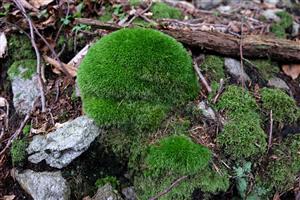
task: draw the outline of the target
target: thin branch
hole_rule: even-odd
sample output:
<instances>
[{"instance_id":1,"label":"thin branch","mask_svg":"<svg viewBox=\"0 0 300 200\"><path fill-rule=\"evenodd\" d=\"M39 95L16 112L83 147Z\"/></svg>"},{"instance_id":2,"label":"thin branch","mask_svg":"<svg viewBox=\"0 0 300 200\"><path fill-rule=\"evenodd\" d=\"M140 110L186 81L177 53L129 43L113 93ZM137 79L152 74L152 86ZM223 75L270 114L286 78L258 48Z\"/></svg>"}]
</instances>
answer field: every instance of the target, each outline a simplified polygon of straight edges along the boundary
<instances>
[{"instance_id":1,"label":"thin branch","mask_svg":"<svg viewBox=\"0 0 300 200\"><path fill-rule=\"evenodd\" d=\"M202 83L206 88L209 93L213 92L212 91L212 90L208 83L204 77L199 69L198 65L196 61L195 60L193 66Z\"/></svg>"},{"instance_id":2,"label":"thin branch","mask_svg":"<svg viewBox=\"0 0 300 200\"><path fill-rule=\"evenodd\" d=\"M135 12L134 16L129 20L125 26L125 27L130 25L137 17L142 16L143 16L143 14L147 12L152 6L153 5L153 1L151 0L150 1L150 2L146 9L145 9L141 12L139 13Z\"/></svg>"},{"instance_id":3,"label":"thin branch","mask_svg":"<svg viewBox=\"0 0 300 200\"><path fill-rule=\"evenodd\" d=\"M269 150L270 149L272 144L273 130L273 114L271 109L270 114L270 127L269 132L268 147L268 152Z\"/></svg>"},{"instance_id":4,"label":"thin branch","mask_svg":"<svg viewBox=\"0 0 300 200\"><path fill-rule=\"evenodd\" d=\"M26 19L29 25L30 31L31 41L33 48L34 48L37 59L37 70L39 87L41 100L42 108L42 112L45 112L46 110L46 106L44 90L42 79L41 68L41 59L40 54L35 41L34 27L32 22L30 18L27 14L22 4L19 0L13 0L16 5Z\"/></svg>"},{"instance_id":5,"label":"thin branch","mask_svg":"<svg viewBox=\"0 0 300 200\"><path fill-rule=\"evenodd\" d=\"M149 198L149 200L156 200L160 197L168 193L169 192L176 186L181 182L187 178L189 177L187 176L183 176L181 177L175 181L167 188L163 191L157 194L156 196Z\"/></svg>"}]
</instances>

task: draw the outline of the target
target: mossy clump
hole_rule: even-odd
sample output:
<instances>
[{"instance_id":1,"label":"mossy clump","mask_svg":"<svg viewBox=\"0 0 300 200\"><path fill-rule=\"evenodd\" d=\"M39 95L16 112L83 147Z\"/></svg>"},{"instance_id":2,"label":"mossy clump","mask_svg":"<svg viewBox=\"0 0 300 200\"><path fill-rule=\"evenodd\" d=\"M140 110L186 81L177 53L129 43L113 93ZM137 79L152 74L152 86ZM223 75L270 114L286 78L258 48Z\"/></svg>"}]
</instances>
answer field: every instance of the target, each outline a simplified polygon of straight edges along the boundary
<instances>
[{"instance_id":1,"label":"mossy clump","mask_svg":"<svg viewBox=\"0 0 300 200\"><path fill-rule=\"evenodd\" d=\"M220 110L225 110L227 116L229 121L225 125L223 130L217 137L217 143L223 148L226 155L230 156L231 159L250 159L262 154L265 152L267 144L266 143L266 135L261 127L261 122L259 114L257 113L258 107L254 99L248 91L243 90L243 88L236 86L229 86L227 90L223 93L216 107Z\"/></svg>"},{"instance_id":2,"label":"mossy clump","mask_svg":"<svg viewBox=\"0 0 300 200\"><path fill-rule=\"evenodd\" d=\"M26 59L35 59L35 54L31 43L29 38L24 35L20 35L12 34L13 35L9 38L8 45L8 53L12 60L14 61L18 61Z\"/></svg>"},{"instance_id":3,"label":"mossy clump","mask_svg":"<svg viewBox=\"0 0 300 200\"><path fill-rule=\"evenodd\" d=\"M109 183L115 190L120 184L120 183L116 177L112 176L105 176L107 177L101 178L96 180L95 185L98 188L104 186L104 185Z\"/></svg>"},{"instance_id":4,"label":"mossy clump","mask_svg":"<svg viewBox=\"0 0 300 200\"><path fill-rule=\"evenodd\" d=\"M284 92L282 90L278 89L263 88L261 91L261 95L262 105L263 110L269 115L269 112L272 110L273 121L280 123L292 123L296 122L299 118L299 109L296 104L295 100Z\"/></svg>"},{"instance_id":5,"label":"mossy clump","mask_svg":"<svg viewBox=\"0 0 300 200\"><path fill-rule=\"evenodd\" d=\"M165 3L157 2L151 7L150 11L153 13L152 18L155 19L161 19L165 18L172 19L183 19L184 16L183 16L182 12L178 9L170 6Z\"/></svg>"},{"instance_id":6,"label":"mossy clump","mask_svg":"<svg viewBox=\"0 0 300 200\"><path fill-rule=\"evenodd\" d=\"M201 65L201 69L205 71L209 76L211 81L214 81L219 82L220 80L225 78L224 67L224 58L217 56L213 55L209 55L205 57L204 61Z\"/></svg>"},{"instance_id":7,"label":"mossy clump","mask_svg":"<svg viewBox=\"0 0 300 200\"><path fill-rule=\"evenodd\" d=\"M99 18L99 21L104 22L108 22L112 20L113 19L112 15L113 17L113 10L112 6L108 5L107 6L106 4L105 9L103 13Z\"/></svg>"},{"instance_id":8,"label":"mossy clump","mask_svg":"<svg viewBox=\"0 0 300 200\"><path fill-rule=\"evenodd\" d=\"M276 15L280 17L280 21L272 24L271 28L271 32L275 34L276 37L281 38L286 38L286 29L292 26L293 20L293 18L288 12L284 11L281 11L276 13Z\"/></svg>"},{"instance_id":9,"label":"mossy clump","mask_svg":"<svg viewBox=\"0 0 300 200\"><path fill-rule=\"evenodd\" d=\"M139 176L135 177L134 184L137 190L137 193L140 199L148 199L154 196L168 187L175 181L184 176L188 176L183 180L167 194L160 198L164 200L173 199L190 199L194 189L201 188L202 191L207 192L216 193L220 191L226 191L229 186L229 176L225 171L221 170L223 174L219 174L213 170L209 164L211 157L211 153L209 149L199 144L194 143L191 139L184 135L173 135L162 139L156 143L151 145L150 146L145 156L144 169L143 173Z\"/></svg>"},{"instance_id":10,"label":"mossy clump","mask_svg":"<svg viewBox=\"0 0 300 200\"><path fill-rule=\"evenodd\" d=\"M22 164L26 157L26 149L28 145L28 141L27 143L26 139L17 139L12 142L12 146L10 151L12 159L12 162L14 166Z\"/></svg>"},{"instance_id":11,"label":"mossy clump","mask_svg":"<svg viewBox=\"0 0 300 200\"><path fill-rule=\"evenodd\" d=\"M263 79L267 80L274 77L276 73L279 73L280 71L280 69L277 63L273 62L269 60L257 59L259 60L254 60L250 61L255 65L260 75L261 74Z\"/></svg>"},{"instance_id":12,"label":"mossy clump","mask_svg":"<svg viewBox=\"0 0 300 200\"><path fill-rule=\"evenodd\" d=\"M294 182L295 183L297 175L300 170L300 156L299 152L300 146L300 134L296 134L288 137L285 141L278 145L273 148L273 154L275 159L270 161L268 164L265 176L262 177L263 181L265 187L271 191L283 192L288 190L293 187Z\"/></svg>"},{"instance_id":13,"label":"mossy clump","mask_svg":"<svg viewBox=\"0 0 300 200\"><path fill-rule=\"evenodd\" d=\"M174 39L158 31L148 29L137 28L133 29L124 29L117 31L102 38L94 45L90 49L83 61L78 71L77 79L83 102L84 111L100 125L131 128L138 130L153 130L157 128L170 110L175 106L179 106L196 97L199 90L199 85L193 71L191 58L183 46Z\"/></svg>"},{"instance_id":14,"label":"mossy clump","mask_svg":"<svg viewBox=\"0 0 300 200\"><path fill-rule=\"evenodd\" d=\"M27 59L23 60L15 61L10 67L8 71L8 76L9 74L10 79L12 79L15 77L19 77L25 79L31 79L34 73L35 75L36 71L36 60L32 59Z\"/></svg>"}]
</instances>

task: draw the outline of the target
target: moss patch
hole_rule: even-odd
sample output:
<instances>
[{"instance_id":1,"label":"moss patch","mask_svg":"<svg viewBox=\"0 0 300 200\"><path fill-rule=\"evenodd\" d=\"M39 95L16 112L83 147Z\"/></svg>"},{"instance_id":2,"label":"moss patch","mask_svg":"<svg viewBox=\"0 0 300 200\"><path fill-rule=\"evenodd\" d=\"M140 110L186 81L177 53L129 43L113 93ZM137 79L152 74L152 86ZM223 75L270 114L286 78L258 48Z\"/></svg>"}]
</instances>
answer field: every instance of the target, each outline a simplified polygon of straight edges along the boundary
<instances>
[{"instance_id":1,"label":"moss patch","mask_svg":"<svg viewBox=\"0 0 300 200\"><path fill-rule=\"evenodd\" d=\"M251 62L254 64L258 71L261 76L266 80L267 80L274 77L275 75L276 74L280 72L280 69L277 63L273 62L269 60L265 60L259 59L257 60L252 60Z\"/></svg>"},{"instance_id":2,"label":"moss patch","mask_svg":"<svg viewBox=\"0 0 300 200\"><path fill-rule=\"evenodd\" d=\"M229 118L229 121L225 124L224 129L217 137L217 142L224 150L225 154L229 156L233 159L248 159L253 158L264 153L266 149L266 135L261 127L261 122L259 114L257 112L258 107L257 106L255 100L249 93L250 92L244 91L241 87L233 86L229 86L227 90L222 95L216 107L220 110L224 110Z\"/></svg>"},{"instance_id":3,"label":"moss patch","mask_svg":"<svg viewBox=\"0 0 300 200\"><path fill-rule=\"evenodd\" d=\"M132 127L138 130L153 130L158 127L169 111L172 107L182 105L186 102L195 98L198 92L199 88L196 77L193 71L191 58L181 44L174 39L158 31L147 29L122 29L100 39L89 51L82 63L78 71L78 85L83 98L83 103L84 111L100 125L112 126L128 128Z\"/></svg>"},{"instance_id":4,"label":"moss patch","mask_svg":"<svg viewBox=\"0 0 300 200\"><path fill-rule=\"evenodd\" d=\"M18 61L26 59L35 59L35 54L30 41L25 35L21 35L13 34L12 35L9 39L8 44L8 53L12 60L14 61Z\"/></svg>"},{"instance_id":5,"label":"moss patch","mask_svg":"<svg viewBox=\"0 0 300 200\"><path fill-rule=\"evenodd\" d=\"M158 3L154 3L150 10L153 14L152 18L155 19L169 18L170 19L183 19L184 16L183 16L182 12L178 9L170 6L164 3L156 2Z\"/></svg>"},{"instance_id":6,"label":"moss patch","mask_svg":"<svg viewBox=\"0 0 300 200\"><path fill-rule=\"evenodd\" d=\"M275 122L284 123L292 123L297 121L299 117L299 109L296 105L296 104L295 100L284 92L278 89L274 89L264 88L261 91L261 93L262 107L267 114L269 114L270 110L272 110L273 116L273 118Z\"/></svg>"},{"instance_id":7,"label":"moss patch","mask_svg":"<svg viewBox=\"0 0 300 200\"><path fill-rule=\"evenodd\" d=\"M27 60L22 60L16 61L11 65L8 71L8 76L9 74L10 79L12 79L17 76L22 78L25 79L31 79L33 74L37 73L36 72L36 60L30 59L25 59Z\"/></svg>"},{"instance_id":8,"label":"moss patch","mask_svg":"<svg viewBox=\"0 0 300 200\"><path fill-rule=\"evenodd\" d=\"M217 56L211 55L209 55L205 57L204 61L201 66L201 69L205 71L209 76L211 81L214 81L219 82L220 80L225 78L224 68L224 58L222 58Z\"/></svg>"},{"instance_id":9,"label":"moss patch","mask_svg":"<svg viewBox=\"0 0 300 200\"><path fill-rule=\"evenodd\" d=\"M26 157L26 149L28 145L28 142L24 139L17 139L12 142L12 146L10 151L12 159L12 162L14 166L22 164Z\"/></svg>"},{"instance_id":10,"label":"moss patch","mask_svg":"<svg viewBox=\"0 0 300 200\"><path fill-rule=\"evenodd\" d=\"M284 11L280 11L282 12L277 12L276 15L278 15L280 17L280 21L272 24L271 28L271 32L275 34L276 37L282 38L286 38L286 29L292 26L293 20L293 18L288 12Z\"/></svg>"}]
</instances>

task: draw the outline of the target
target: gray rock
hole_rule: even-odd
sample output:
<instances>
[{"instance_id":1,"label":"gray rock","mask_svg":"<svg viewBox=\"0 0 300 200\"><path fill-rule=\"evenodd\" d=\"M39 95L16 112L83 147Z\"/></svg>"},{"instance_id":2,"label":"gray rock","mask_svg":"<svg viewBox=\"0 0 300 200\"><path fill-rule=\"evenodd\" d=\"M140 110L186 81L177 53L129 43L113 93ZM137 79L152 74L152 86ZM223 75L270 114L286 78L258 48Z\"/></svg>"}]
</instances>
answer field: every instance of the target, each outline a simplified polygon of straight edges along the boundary
<instances>
[{"instance_id":1,"label":"gray rock","mask_svg":"<svg viewBox=\"0 0 300 200\"><path fill-rule=\"evenodd\" d=\"M232 12L232 7L228 5L226 6L220 6L216 9L221 13L227 13L228 14Z\"/></svg>"},{"instance_id":2,"label":"gray rock","mask_svg":"<svg viewBox=\"0 0 300 200\"><path fill-rule=\"evenodd\" d=\"M68 165L73 160L87 150L90 145L100 133L101 129L97 126L95 124L92 120L85 116L81 116L71 121L66 122L59 128L57 130L46 135L40 135L34 136L32 141L27 149L29 155L28 160L33 163L38 163L45 159L46 163L53 167L62 168Z\"/></svg>"},{"instance_id":3,"label":"gray rock","mask_svg":"<svg viewBox=\"0 0 300 200\"><path fill-rule=\"evenodd\" d=\"M267 10L266 10L261 13L263 17L264 16L267 20L272 20L276 22L280 21L280 17L275 14L278 12L283 10L277 9L269 9Z\"/></svg>"},{"instance_id":4,"label":"gray rock","mask_svg":"<svg viewBox=\"0 0 300 200\"><path fill-rule=\"evenodd\" d=\"M201 101L198 105L198 109L201 110L201 111L204 116L205 117L211 120L216 120L216 116L215 113L211 107L209 107L205 101Z\"/></svg>"},{"instance_id":5,"label":"gray rock","mask_svg":"<svg viewBox=\"0 0 300 200\"><path fill-rule=\"evenodd\" d=\"M97 193L93 196L92 200L122 200L122 199L117 192L113 190L112 186L109 184L107 184L102 187L98 188Z\"/></svg>"},{"instance_id":6,"label":"gray rock","mask_svg":"<svg viewBox=\"0 0 300 200\"><path fill-rule=\"evenodd\" d=\"M198 8L207 10L213 8L217 6L223 2L223 0L193 0L193 4Z\"/></svg>"},{"instance_id":7,"label":"gray rock","mask_svg":"<svg viewBox=\"0 0 300 200\"><path fill-rule=\"evenodd\" d=\"M265 3L271 4L275 5L281 1L279 0L264 0Z\"/></svg>"},{"instance_id":8,"label":"gray rock","mask_svg":"<svg viewBox=\"0 0 300 200\"><path fill-rule=\"evenodd\" d=\"M292 35L293 37L298 36L300 27L300 24L299 24L295 22L293 22Z\"/></svg>"},{"instance_id":9,"label":"gray rock","mask_svg":"<svg viewBox=\"0 0 300 200\"><path fill-rule=\"evenodd\" d=\"M126 187L128 188L123 188L122 191L123 196L124 194L125 200L137 200L137 196L135 192L134 187Z\"/></svg>"},{"instance_id":10,"label":"gray rock","mask_svg":"<svg viewBox=\"0 0 300 200\"><path fill-rule=\"evenodd\" d=\"M39 95L39 89L38 84L39 86L38 79L38 75L36 74L32 75L31 79L26 79L22 77L22 73L29 69L24 68L20 65L19 68L20 74L12 77L10 77L12 86L13 98L13 103L17 113L22 114L26 114L32 109L34 101Z\"/></svg>"},{"instance_id":11,"label":"gray rock","mask_svg":"<svg viewBox=\"0 0 300 200\"><path fill-rule=\"evenodd\" d=\"M15 175L16 179L21 186L25 191L31 195L34 200L68 200L70 197L70 188L67 182L62 176L60 171L56 172L35 172L31 170L25 170L24 172L20 173L17 171Z\"/></svg>"},{"instance_id":12,"label":"gray rock","mask_svg":"<svg viewBox=\"0 0 300 200\"><path fill-rule=\"evenodd\" d=\"M246 81L250 81L250 79L248 75L246 74L244 70L241 66L240 61L230 58L225 58L225 66L229 73L240 81L242 80Z\"/></svg>"},{"instance_id":13,"label":"gray rock","mask_svg":"<svg viewBox=\"0 0 300 200\"><path fill-rule=\"evenodd\" d=\"M268 79L268 86L274 87L279 89L283 89L287 91L290 91L290 89L288 85L287 86L286 82L279 78L275 77L273 79L272 77L269 81Z\"/></svg>"}]
</instances>

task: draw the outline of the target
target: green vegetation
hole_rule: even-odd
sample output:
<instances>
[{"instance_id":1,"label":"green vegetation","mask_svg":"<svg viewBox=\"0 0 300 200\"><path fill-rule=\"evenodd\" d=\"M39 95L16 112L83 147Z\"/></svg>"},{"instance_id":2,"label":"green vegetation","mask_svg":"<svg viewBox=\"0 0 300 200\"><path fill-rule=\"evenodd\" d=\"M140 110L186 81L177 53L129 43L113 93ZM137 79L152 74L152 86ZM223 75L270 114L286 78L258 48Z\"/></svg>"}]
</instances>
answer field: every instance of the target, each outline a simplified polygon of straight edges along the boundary
<instances>
[{"instance_id":1,"label":"green vegetation","mask_svg":"<svg viewBox=\"0 0 300 200\"><path fill-rule=\"evenodd\" d=\"M183 19L183 15L179 9L172 7L164 3L156 2L158 3L154 3L150 10L153 14L152 18L155 19L169 18L170 19Z\"/></svg>"},{"instance_id":2,"label":"green vegetation","mask_svg":"<svg viewBox=\"0 0 300 200\"><path fill-rule=\"evenodd\" d=\"M292 26L293 20L293 18L288 12L284 11L280 11L282 12L277 12L276 15L277 15L281 18L279 22L273 23L271 27L271 32L273 32L274 33L276 37L282 38L286 38L286 29Z\"/></svg>"},{"instance_id":3,"label":"green vegetation","mask_svg":"<svg viewBox=\"0 0 300 200\"><path fill-rule=\"evenodd\" d=\"M292 123L297 121L299 117L299 109L296 104L295 100L284 92L278 89L263 88L261 91L261 95L262 105L263 110L269 114L270 110L272 110L273 118L275 122L284 123Z\"/></svg>"},{"instance_id":4,"label":"green vegetation","mask_svg":"<svg viewBox=\"0 0 300 200\"><path fill-rule=\"evenodd\" d=\"M137 190L137 193L140 199L147 199L153 196L167 188L176 180L184 176L189 176L182 181L167 194L160 198L164 200L171 199L190 199L193 191L197 188L201 188L202 191L212 193L216 193L220 191L226 191L229 186L229 177L226 171L221 168L219 173L218 173L211 169L209 164L211 157L211 153L209 149L199 144L194 143L191 139L184 135L173 135L162 139L149 147L146 153L145 158L144 168L143 173L135 178L134 184Z\"/></svg>"},{"instance_id":5,"label":"green vegetation","mask_svg":"<svg viewBox=\"0 0 300 200\"><path fill-rule=\"evenodd\" d=\"M160 32L154 30L137 28L139 29L122 29L100 39L95 45L91 47L88 53L84 59L78 71L78 84L82 95L84 111L100 125L130 128L137 130L153 130L157 128L170 110L174 107L182 105L188 101L194 99L197 95L199 88L197 80L193 71L191 58L181 44L174 39Z\"/></svg>"},{"instance_id":6,"label":"green vegetation","mask_svg":"<svg viewBox=\"0 0 300 200\"><path fill-rule=\"evenodd\" d=\"M19 60L14 62L10 67L8 71L8 74L10 78L11 79L17 76L22 78L25 79L31 79L33 74L37 73L36 72L36 60L32 59L25 59L23 60Z\"/></svg>"},{"instance_id":7,"label":"green vegetation","mask_svg":"<svg viewBox=\"0 0 300 200\"><path fill-rule=\"evenodd\" d=\"M26 149L28 145L28 142L24 139L16 139L12 142L12 146L10 151L12 159L12 162L14 166L22 164L26 156Z\"/></svg>"},{"instance_id":8,"label":"green vegetation","mask_svg":"<svg viewBox=\"0 0 300 200\"><path fill-rule=\"evenodd\" d=\"M290 189L292 187L296 180L297 175L300 170L300 156L299 152L300 146L300 134L297 134L287 137L283 143L273 148L273 152L274 156L272 156L274 160L271 160L267 166L266 175L261 178L265 187L271 191L283 192Z\"/></svg>"},{"instance_id":9,"label":"green vegetation","mask_svg":"<svg viewBox=\"0 0 300 200\"><path fill-rule=\"evenodd\" d=\"M279 73L280 71L280 69L277 63L273 62L269 60L257 59L259 60L252 60L251 62L254 64L258 71L261 76L266 80L267 80L274 77L276 73Z\"/></svg>"},{"instance_id":10,"label":"green vegetation","mask_svg":"<svg viewBox=\"0 0 300 200\"><path fill-rule=\"evenodd\" d=\"M14 34L9 38L8 45L8 53L13 61L18 61L26 59L35 59L35 54L32 47L30 40L24 35L18 35Z\"/></svg>"},{"instance_id":11,"label":"green vegetation","mask_svg":"<svg viewBox=\"0 0 300 200\"><path fill-rule=\"evenodd\" d=\"M209 55L205 57L204 61L201 65L201 69L205 71L209 76L211 81L214 81L219 82L220 80L225 78L224 69L224 58L217 56L211 55Z\"/></svg>"},{"instance_id":12,"label":"green vegetation","mask_svg":"<svg viewBox=\"0 0 300 200\"><path fill-rule=\"evenodd\" d=\"M224 110L229 118L229 121L225 125L223 130L217 137L217 142L224 150L225 154L229 156L233 159L250 159L256 156L261 155L265 152L266 148L266 135L261 127L261 122L259 114L256 112L258 108L256 104L255 99L251 96L249 92L245 91L240 87L234 86L229 86L227 90L223 94L220 98L217 108L220 110Z\"/></svg>"},{"instance_id":13,"label":"green vegetation","mask_svg":"<svg viewBox=\"0 0 300 200\"><path fill-rule=\"evenodd\" d=\"M25 125L22 131L25 136L29 136L31 128L31 125Z\"/></svg>"},{"instance_id":14,"label":"green vegetation","mask_svg":"<svg viewBox=\"0 0 300 200\"><path fill-rule=\"evenodd\" d=\"M242 166L234 167L235 178L237 187L237 189L241 198L245 199L248 189L249 185L249 181L248 179L251 172L251 167L252 163L250 162L245 162Z\"/></svg>"},{"instance_id":15,"label":"green vegetation","mask_svg":"<svg viewBox=\"0 0 300 200\"><path fill-rule=\"evenodd\" d=\"M95 185L98 188L103 186L108 183L115 189L120 185L120 183L117 179L116 177L112 176L106 176L106 177L99 179L96 180Z\"/></svg>"},{"instance_id":16,"label":"green vegetation","mask_svg":"<svg viewBox=\"0 0 300 200\"><path fill-rule=\"evenodd\" d=\"M100 21L103 22L108 22L112 20L113 10L112 6L108 5L105 5L105 9L103 13L99 18Z\"/></svg>"}]
</instances>

